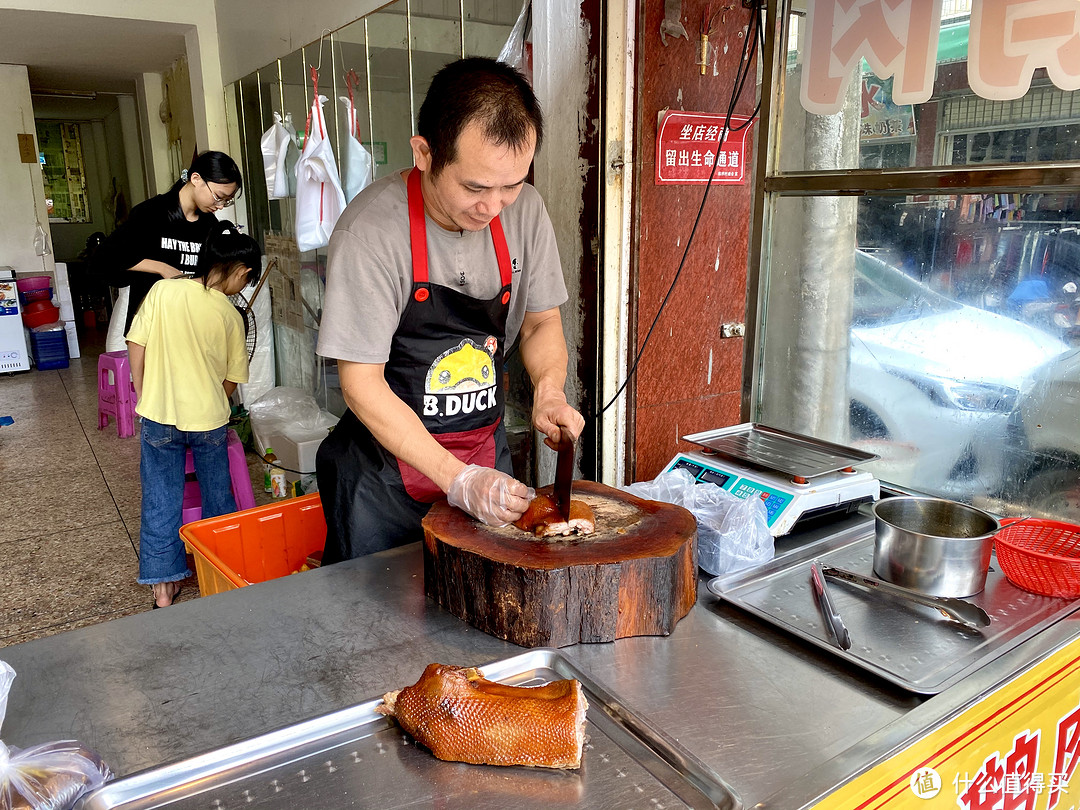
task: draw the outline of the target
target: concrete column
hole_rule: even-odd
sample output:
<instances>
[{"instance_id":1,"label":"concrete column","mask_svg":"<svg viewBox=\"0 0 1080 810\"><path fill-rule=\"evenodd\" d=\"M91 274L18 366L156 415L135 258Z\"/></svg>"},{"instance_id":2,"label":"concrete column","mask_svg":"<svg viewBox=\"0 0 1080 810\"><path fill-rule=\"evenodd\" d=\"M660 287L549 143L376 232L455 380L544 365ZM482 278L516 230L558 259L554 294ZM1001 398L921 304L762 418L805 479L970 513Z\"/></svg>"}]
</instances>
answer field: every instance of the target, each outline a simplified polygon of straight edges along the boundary
<instances>
[{"instance_id":1,"label":"concrete column","mask_svg":"<svg viewBox=\"0 0 1080 810\"><path fill-rule=\"evenodd\" d=\"M170 164L167 126L160 119L160 109L164 99L161 73L145 73L137 80L137 95L140 118L140 131L142 135L142 149L146 173L149 180L149 193L153 195L160 194L168 190L175 180Z\"/></svg>"},{"instance_id":2,"label":"concrete column","mask_svg":"<svg viewBox=\"0 0 1080 810\"><path fill-rule=\"evenodd\" d=\"M0 265L9 266L24 274L38 273L53 274L54 261L52 253L40 256L35 252L34 238L38 223L48 232L49 227L41 166L37 161L22 163L17 135L26 134L34 138L35 154L37 147L34 113L30 93L26 66L0 64L0 187L5 191L0 196Z\"/></svg>"},{"instance_id":3,"label":"concrete column","mask_svg":"<svg viewBox=\"0 0 1080 810\"><path fill-rule=\"evenodd\" d=\"M200 35L216 38L216 27L212 32L192 27L186 36L188 66L192 103L192 109L198 152L210 149L227 150L229 142L224 99L224 86L216 44L205 56L200 41ZM190 160L190 154L184 156L185 161Z\"/></svg>"},{"instance_id":4,"label":"concrete column","mask_svg":"<svg viewBox=\"0 0 1080 810\"><path fill-rule=\"evenodd\" d=\"M134 96L122 95L117 97L124 147L125 160L132 206L146 199L147 195L146 177L143 167L141 141L139 134L138 117Z\"/></svg>"}]
</instances>

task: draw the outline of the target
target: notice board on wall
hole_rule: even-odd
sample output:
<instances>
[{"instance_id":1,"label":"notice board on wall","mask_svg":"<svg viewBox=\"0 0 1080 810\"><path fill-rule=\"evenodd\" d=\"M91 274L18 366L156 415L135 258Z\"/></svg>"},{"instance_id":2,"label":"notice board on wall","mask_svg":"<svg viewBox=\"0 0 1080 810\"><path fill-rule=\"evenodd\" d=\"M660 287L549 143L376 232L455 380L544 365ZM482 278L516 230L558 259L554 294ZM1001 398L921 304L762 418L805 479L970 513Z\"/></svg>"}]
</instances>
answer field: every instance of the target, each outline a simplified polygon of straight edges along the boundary
<instances>
[{"instance_id":1,"label":"notice board on wall","mask_svg":"<svg viewBox=\"0 0 1080 810\"><path fill-rule=\"evenodd\" d=\"M656 184L707 184L711 175L713 184L745 184L747 180L745 171L747 136L755 120L745 116L731 115L729 125L729 130L725 132L725 115L701 112L666 111L660 116L656 142Z\"/></svg>"}]
</instances>

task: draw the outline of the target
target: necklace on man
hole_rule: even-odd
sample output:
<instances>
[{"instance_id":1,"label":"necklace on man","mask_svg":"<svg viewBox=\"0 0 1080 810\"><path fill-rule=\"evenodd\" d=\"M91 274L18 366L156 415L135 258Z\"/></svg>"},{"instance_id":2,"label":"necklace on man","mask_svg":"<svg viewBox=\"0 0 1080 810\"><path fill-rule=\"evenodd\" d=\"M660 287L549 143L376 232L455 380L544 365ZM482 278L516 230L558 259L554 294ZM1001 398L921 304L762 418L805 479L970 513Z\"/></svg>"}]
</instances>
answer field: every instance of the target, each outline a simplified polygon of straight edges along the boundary
<instances>
[{"instance_id":1,"label":"necklace on man","mask_svg":"<svg viewBox=\"0 0 1080 810\"><path fill-rule=\"evenodd\" d=\"M460 286L465 286L467 282L465 271L461 271L458 282Z\"/></svg>"}]
</instances>

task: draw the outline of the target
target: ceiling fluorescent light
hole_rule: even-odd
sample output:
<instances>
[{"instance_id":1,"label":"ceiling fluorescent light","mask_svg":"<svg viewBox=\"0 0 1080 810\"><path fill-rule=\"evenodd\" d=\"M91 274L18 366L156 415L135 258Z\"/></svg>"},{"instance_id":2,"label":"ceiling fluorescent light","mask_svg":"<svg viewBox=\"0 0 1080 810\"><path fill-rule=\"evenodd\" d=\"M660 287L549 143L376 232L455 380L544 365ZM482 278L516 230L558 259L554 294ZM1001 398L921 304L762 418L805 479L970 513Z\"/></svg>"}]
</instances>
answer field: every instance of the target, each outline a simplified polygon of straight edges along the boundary
<instances>
[{"instance_id":1,"label":"ceiling fluorescent light","mask_svg":"<svg viewBox=\"0 0 1080 810\"><path fill-rule=\"evenodd\" d=\"M31 89L31 96L41 96L53 98L59 98L83 100L97 100L97 91L68 91L45 89Z\"/></svg>"}]
</instances>

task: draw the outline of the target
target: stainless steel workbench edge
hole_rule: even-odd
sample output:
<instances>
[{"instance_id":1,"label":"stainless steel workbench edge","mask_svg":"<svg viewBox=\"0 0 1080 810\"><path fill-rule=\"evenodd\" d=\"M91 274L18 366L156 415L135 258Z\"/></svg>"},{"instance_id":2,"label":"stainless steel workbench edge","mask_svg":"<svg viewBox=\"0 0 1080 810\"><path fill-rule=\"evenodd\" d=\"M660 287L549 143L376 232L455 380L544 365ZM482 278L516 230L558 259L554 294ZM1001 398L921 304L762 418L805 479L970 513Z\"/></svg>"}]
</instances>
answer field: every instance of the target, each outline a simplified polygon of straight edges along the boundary
<instances>
[{"instance_id":1,"label":"stainless steel workbench edge","mask_svg":"<svg viewBox=\"0 0 1080 810\"><path fill-rule=\"evenodd\" d=\"M5 648L0 654L17 671L2 732L3 741L20 747L72 737L97 750L119 776L171 762L367 700L414 680L431 661L479 666L516 655L521 648L478 632L424 598L421 548L415 544L377 555ZM934 698L921 698L863 672L724 603L708 592L702 579L697 605L669 637L644 637L565 648L563 652L591 677L718 773L739 794L746 807L802 808L963 710L1028 666L1080 635L1080 621L1062 621Z\"/></svg>"}]
</instances>

